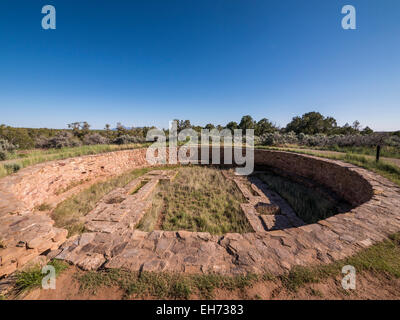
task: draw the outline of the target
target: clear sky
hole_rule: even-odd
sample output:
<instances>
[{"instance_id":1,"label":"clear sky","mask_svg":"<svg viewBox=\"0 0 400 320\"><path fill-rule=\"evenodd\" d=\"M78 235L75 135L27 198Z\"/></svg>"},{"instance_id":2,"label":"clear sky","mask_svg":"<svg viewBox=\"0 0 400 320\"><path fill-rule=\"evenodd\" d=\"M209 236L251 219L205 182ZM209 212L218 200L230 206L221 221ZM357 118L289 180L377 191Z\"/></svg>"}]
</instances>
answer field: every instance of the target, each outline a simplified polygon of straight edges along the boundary
<instances>
[{"instance_id":1,"label":"clear sky","mask_svg":"<svg viewBox=\"0 0 400 320\"><path fill-rule=\"evenodd\" d=\"M95 0L0 0L0 122L12 126L65 128L67 123L86 120L95 128L103 128L106 122L115 127L116 121L128 126L152 126L167 127L169 121L175 118L191 120L192 124L203 125L210 122L223 125L232 120L239 121L242 115L250 114L257 120L265 117L284 127L294 116L310 111L317 111L336 118L340 125L357 120L375 130L400 130L400 0L394 0L175 0L107 1ZM350 3L357 9L357 30L343 30L341 26L341 7ZM57 30L41 29L42 6L47 4L56 6Z\"/></svg>"}]
</instances>

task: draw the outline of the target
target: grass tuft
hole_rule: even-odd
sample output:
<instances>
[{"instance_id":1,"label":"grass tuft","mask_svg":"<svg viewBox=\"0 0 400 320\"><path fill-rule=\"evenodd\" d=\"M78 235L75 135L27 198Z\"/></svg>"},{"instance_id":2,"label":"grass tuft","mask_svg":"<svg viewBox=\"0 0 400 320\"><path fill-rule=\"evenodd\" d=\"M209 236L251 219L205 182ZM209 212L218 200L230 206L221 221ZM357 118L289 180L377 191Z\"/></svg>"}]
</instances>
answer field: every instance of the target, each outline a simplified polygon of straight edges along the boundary
<instances>
[{"instance_id":1,"label":"grass tuft","mask_svg":"<svg viewBox=\"0 0 400 320\"><path fill-rule=\"evenodd\" d=\"M225 179L220 170L214 168L199 166L190 166L188 167L181 167L177 176L170 184L166 183L159 185L153 200L154 207L142 220L139 224L139 228L145 231L150 231L154 227L161 216L163 221L161 227L164 230L174 231L175 230L185 230L197 232L208 232L212 234L224 234L230 232L244 233L253 231L249 224L240 207L240 203L244 202L244 198L238 188L232 181Z\"/></svg>"},{"instance_id":2,"label":"grass tuft","mask_svg":"<svg viewBox=\"0 0 400 320\"><path fill-rule=\"evenodd\" d=\"M301 287L307 284L320 282L320 281L330 277L343 276L341 271L344 266L349 265L355 267L357 273L370 272L377 274L385 274L392 277L400 278L400 232L391 236L387 239L368 248L361 251L355 255L346 259L332 263L333 264L310 267L296 266L291 269L289 273L278 277L281 281L283 286L290 291L296 292Z\"/></svg>"},{"instance_id":3,"label":"grass tuft","mask_svg":"<svg viewBox=\"0 0 400 320\"><path fill-rule=\"evenodd\" d=\"M52 217L55 222L55 226L67 229L69 237L75 234L78 234L84 232L84 224L83 219L96 205L102 197L114 189L120 187L124 186L134 179L148 172L152 168L140 168L142 169L137 169L106 181L97 183L91 186L87 189L69 198L61 203L53 210Z\"/></svg>"},{"instance_id":4,"label":"grass tuft","mask_svg":"<svg viewBox=\"0 0 400 320\"><path fill-rule=\"evenodd\" d=\"M42 280L46 275L41 272L42 269L40 265L37 265L32 267L27 270L17 272L16 277L15 289L17 295L23 292L28 291L41 286ZM53 260L47 264L54 267L56 272L56 276L69 267L66 263L59 260Z\"/></svg>"},{"instance_id":5,"label":"grass tuft","mask_svg":"<svg viewBox=\"0 0 400 320\"><path fill-rule=\"evenodd\" d=\"M314 223L327 218L337 213L338 211L337 203L321 195L318 191L275 174L269 173L264 173L257 176L271 189L278 193L293 209L299 217L306 223Z\"/></svg>"},{"instance_id":6,"label":"grass tuft","mask_svg":"<svg viewBox=\"0 0 400 320\"><path fill-rule=\"evenodd\" d=\"M231 290L242 289L250 286L260 278L252 274L232 277L214 274L206 275L186 275L174 273L132 272L119 269L111 269L98 272L87 272L77 277L81 290L86 290L93 293L104 287L117 286L123 290L125 294L125 298L132 298L155 297L161 299L189 299L191 295L197 295L201 298L210 299L214 298L214 292L217 288Z\"/></svg>"},{"instance_id":7,"label":"grass tuft","mask_svg":"<svg viewBox=\"0 0 400 320\"><path fill-rule=\"evenodd\" d=\"M41 211L48 211L52 209L51 205L50 205L47 203L41 203L43 204L36 206L38 207L35 207L36 210Z\"/></svg>"}]
</instances>

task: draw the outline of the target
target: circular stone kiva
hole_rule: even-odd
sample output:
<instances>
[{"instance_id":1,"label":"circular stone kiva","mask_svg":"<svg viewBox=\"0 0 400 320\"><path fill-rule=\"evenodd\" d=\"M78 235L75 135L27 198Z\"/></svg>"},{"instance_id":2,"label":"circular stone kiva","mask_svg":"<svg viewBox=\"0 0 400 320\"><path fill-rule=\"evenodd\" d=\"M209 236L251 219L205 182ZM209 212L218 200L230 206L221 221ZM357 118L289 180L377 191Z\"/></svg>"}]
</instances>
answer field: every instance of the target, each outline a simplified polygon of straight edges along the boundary
<instances>
[{"instance_id":1,"label":"circular stone kiva","mask_svg":"<svg viewBox=\"0 0 400 320\"><path fill-rule=\"evenodd\" d=\"M362 249L384 239L389 235L400 231L400 188L386 179L370 171L342 162L286 152L255 149L255 166L272 168L310 180L333 191L353 206L350 211L338 214L313 224L305 225L291 221L292 226L279 230L270 231L252 226L255 232L242 234L234 233L222 235L212 235L208 233L183 231L159 231L145 232L134 229L135 220L131 221L130 227L123 230L113 229L112 225L121 221L120 216L108 217L108 229L96 230L95 221L101 219L101 215L92 219L93 230L67 239L67 230L54 227L52 219L44 213L33 212L35 207L48 202L52 207L93 184L136 168L147 167L146 149L135 149L49 162L29 167L0 180L0 239L4 245L0 249L0 276L10 274L41 254L48 254L48 257L62 259L86 270L95 270L101 268L121 268L137 271L240 274L248 272L282 274L294 266L327 263L350 256ZM150 192L157 180L173 178L162 170L152 176L141 190ZM249 201L257 215L263 210L278 212L278 208ZM130 199L120 195L109 199L107 205L119 205ZM75 181L84 181L74 188L68 189ZM146 211L146 204L143 200L142 208L136 208ZM128 189L135 186L129 184Z\"/></svg>"}]
</instances>

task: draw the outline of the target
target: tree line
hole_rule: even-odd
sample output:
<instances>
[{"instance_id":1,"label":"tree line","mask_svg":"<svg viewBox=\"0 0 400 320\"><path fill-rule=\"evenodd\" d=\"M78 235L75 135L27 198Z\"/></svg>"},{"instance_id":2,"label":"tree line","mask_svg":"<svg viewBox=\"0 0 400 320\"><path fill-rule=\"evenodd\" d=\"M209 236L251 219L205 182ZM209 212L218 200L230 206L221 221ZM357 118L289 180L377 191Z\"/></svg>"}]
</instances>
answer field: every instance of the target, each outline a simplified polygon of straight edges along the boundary
<instances>
[{"instance_id":1,"label":"tree line","mask_svg":"<svg viewBox=\"0 0 400 320\"><path fill-rule=\"evenodd\" d=\"M7 145L7 149L12 149L10 146L21 149L44 148L56 148L83 145L116 143L115 144L139 143L144 142L148 131L154 127L127 127L118 122L114 129L107 123L103 130L93 129L87 121L71 123L67 125L67 129L29 128L17 128L0 124L0 138L4 141L3 146ZM204 126L200 126L191 124L190 120L182 120L176 119L178 126L178 131L189 128L199 132L203 129L218 129L216 130L228 129L232 130L237 129L254 129L255 135L261 142L275 137L275 141L278 134L288 137L294 134L298 137L300 134L308 136L321 135L325 136L344 135L372 135L374 131L367 126L363 128L357 119L351 125L346 123L344 126L339 126L333 117L326 117L320 113L315 111L306 113L301 116L296 116L283 128L278 127L275 123L266 118L261 119L257 121L250 115L243 116L239 122L231 121L225 125L221 125L209 123ZM395 134L400 135L400 131Z\"/></svg>"}]
</instances>

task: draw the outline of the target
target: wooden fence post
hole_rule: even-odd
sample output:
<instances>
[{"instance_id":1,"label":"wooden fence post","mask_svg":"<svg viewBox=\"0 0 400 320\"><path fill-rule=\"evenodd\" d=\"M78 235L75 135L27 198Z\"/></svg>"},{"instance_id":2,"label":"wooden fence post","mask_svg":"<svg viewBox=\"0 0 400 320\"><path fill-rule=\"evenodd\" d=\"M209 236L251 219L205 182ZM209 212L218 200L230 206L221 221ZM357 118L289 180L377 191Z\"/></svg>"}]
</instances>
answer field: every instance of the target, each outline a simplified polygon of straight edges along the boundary
<instances>
[{"instance_id":1,"label":"wooden fence post","mask_svg":"<svg viewBox=\"0 0 400 320\"><path fill-rule=\"evenodd\" d=\"M376 162L379 162L380 156L381 147L378 143L377 147L376 156Z\"/></svg>"}]
</instances>

